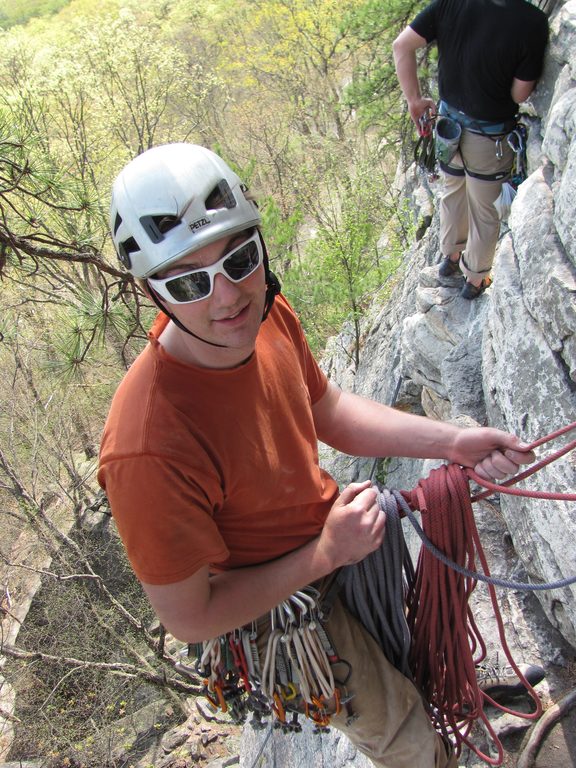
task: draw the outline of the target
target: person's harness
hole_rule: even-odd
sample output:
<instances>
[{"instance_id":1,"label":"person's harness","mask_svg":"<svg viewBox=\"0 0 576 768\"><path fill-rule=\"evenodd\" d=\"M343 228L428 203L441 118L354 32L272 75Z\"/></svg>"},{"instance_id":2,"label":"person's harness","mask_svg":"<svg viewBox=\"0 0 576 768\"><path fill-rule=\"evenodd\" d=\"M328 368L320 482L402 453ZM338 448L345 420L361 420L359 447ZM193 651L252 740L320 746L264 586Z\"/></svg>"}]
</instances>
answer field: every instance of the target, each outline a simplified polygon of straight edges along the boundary
<instances>
[{"instance_id":1,"label":"person's harness","mask_svg":"<svg viewBox=\"0 0 576 768\"><path fill-rule=\"evenodd\" d=\"M474 134L482 135L494 142L496 156L499 160L503 155L503 145L505 141L513 151L516 158L512 168L502 170L489 174L472 171L466 165L462 152L459 153L464 167L460 168L450 165L450 161L439 160L439 165L442 171L453 176L462 176L467 175L473 178L489 181L497 181L507 179L513 174L514 166L519 164L516 159L518 155L522 154L521 164L524 175L526 170L525 153L527 133L527 127L518 121L516 117L509 120L497 122L481 120L469 116L463 112L452 107L445 102L441 100L438 109L438 115L442 118L455 122L460 128ZM452 157L458 150L458 144L453 148ZM439 141L438 135L435 142Z\"/></svg>"}]
</instances>

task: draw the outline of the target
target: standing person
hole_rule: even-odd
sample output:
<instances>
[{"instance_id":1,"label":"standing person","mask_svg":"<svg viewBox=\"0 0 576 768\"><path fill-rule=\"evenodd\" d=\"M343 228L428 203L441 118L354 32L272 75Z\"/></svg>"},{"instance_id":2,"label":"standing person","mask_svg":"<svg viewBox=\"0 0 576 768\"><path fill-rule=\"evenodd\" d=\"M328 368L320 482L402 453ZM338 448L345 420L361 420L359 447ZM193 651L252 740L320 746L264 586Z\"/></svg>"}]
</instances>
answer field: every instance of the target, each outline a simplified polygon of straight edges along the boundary
<instances>
[{"instance_id":1,"label":"standing person","mask_svg":"<svg viewBox=\"0 0 576 768\"><path fill-rule=\"evenodd\" d=\"M495 204L505 180L510 176L514 154L506 138L515 127L518 105L527 99L541 74L548 35L547 17L543 12L525 0L433 0L402 32L392 44L397 75L412 119L418 128L422 119L437 112L433 100L421 95L417 71L416 50L436 41L438 49L439 114L456 120L462 128L459 150L448 164L442 162L444 189L440 209L440 244L443 257L439 270L441 276L457 275L461 270L467 278L460 295L470 300L480 295L491 282L490 276L499 230L499 217Z\"/></svg>"},{"instance_id":2,"label":"standing person","mask_svg":"<svg viewBox=\"0 0 576 768\"><path fill-rule=\"evenodd\" d=\"M386 521L369 481L349 484L340 494L335 481L318 465L318 439L350 455L444 458L473 468L485 478L503 477L535 457L513 435L491 428L463 428L402 412L338 389L322 372L309 350L302 328L269 268L258 208L235 173L215 153L197 145L173 144L150 149L125 166L114 183L111 210L111 232L120 261L139 279L161 310L150 332L148 344L127 373L115 395L102 438L99 475L130 562L162 624L187 644L205 641L257 620L298 590L360 560L381 545ZM432 727L415 686L385 659L379 647L336 599L327 627L340 657L350 661L352 672L348 684L356 720L337 713L331 721L381 768L454 768L455 762Z\"/></svg>"}]
</instances>

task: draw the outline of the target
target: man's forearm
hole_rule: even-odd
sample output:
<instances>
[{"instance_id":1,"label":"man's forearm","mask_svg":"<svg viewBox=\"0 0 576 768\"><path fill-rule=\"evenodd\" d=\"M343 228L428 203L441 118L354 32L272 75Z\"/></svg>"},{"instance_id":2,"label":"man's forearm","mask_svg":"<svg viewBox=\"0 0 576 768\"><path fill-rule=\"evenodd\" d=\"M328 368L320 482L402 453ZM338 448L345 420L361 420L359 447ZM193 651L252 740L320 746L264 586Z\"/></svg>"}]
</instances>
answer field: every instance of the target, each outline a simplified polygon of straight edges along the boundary
<instances>
[{"instance_id":1,"label":"man's forearm","mask_svg":"<svg viewBox=\"0 0 576 768\"><path fill-rule=\"evenodd\" d=\"M266 613L300 588L332 571L332 566L318 549L318 537L300 549L266 564L231 570L208 578L207 568L178 583L162 586L143 584L144 589L159 619L169 632L183 642L196 643L221 635L237 627L247 624Z\"/></svg>"},{"instance_id":2,"label":"man's forearm","mask_svg":"<svg viewBox=\"0 0 576 768\"><path fill-rule=\"evenodd\" d=\"M419 81L417 73L417 64L415 50L408 50L402 46L397 46L395 41L393 48L393 54L397 76L401 89L408 104L414 103L421 98L421 94Z\"/></svg>"},{"instance_id":3,"label":"man's forearm","mask_svg":"<svg viewBox=\"0 0 576 768\"><path fill-rule=\"evenodd\" d=\"M487 479L500 477L516 472L519 465L534 461L534 454L516 436L498 429L483 427L464 428L445 422L407 413L350 393L340 391L336 386L330 385L324 398L315 406L314 415L318 437L322 441L343 452L352 455L369 457L400 456L415 458L440 458L468 467L473 467L478 474Z\"/></svg>"},{"instance_id":4,"label":"man's forearm","mask_svg":"<svg viewBox=\"0 0 576 768\"><path fill-rule=\"evenodd\" d=\"M142 585L159 619L174 636L185 642L199 642L219 635L248 623L267 612L302 587L321 578L341 566L361 559L380 545L384 531L384 516L377 503L376 494L368 480L364 483L352 483L343 490L330 509L320 534L298 549L274 560L258 565L239 568L209 577L206 565L188 578L176 583L164 585Z\"/></svg>"},{"instance_id":5,"label":"man's forearm","mask_svg":"<svg viewBox=\"0 0 576 768\"><path fill-rule=\"evenodd\" d=\"M325 430L319 437L324 442L344 453L357 456L402 456L416 458L450 458L454 442L460 429L454 425L401 411L351 393L342 391L335 395L336 399L331 417L325 420Z\"/></svg>"}]
</instances>

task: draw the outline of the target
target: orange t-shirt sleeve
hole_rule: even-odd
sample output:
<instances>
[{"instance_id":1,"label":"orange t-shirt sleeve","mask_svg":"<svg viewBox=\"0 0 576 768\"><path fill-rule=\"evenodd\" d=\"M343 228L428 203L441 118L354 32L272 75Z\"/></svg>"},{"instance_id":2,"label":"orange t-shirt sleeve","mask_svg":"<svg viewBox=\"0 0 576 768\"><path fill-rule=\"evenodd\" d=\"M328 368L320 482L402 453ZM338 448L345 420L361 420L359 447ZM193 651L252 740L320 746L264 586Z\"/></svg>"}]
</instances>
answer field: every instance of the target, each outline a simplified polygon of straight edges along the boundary
<instances>
[{"instance_id":1,"label":"orange t-shirt sleeve","mask_svg":"<svg viewBox=\"0 0 576 768\"><path fill-rule=\"evenodd\" d=\"M222 504L221 492L215 479L204 478L202 489L190 476L189 470L162 458L141 455L134 458L125 458L108 463L100 471L119 533L136 576L144 583L165 584L178 582L208 563L226 560L229 552L213 520L212 511ZM123 516L123 510L129 513Z\"/></svg>"}]
</instances>

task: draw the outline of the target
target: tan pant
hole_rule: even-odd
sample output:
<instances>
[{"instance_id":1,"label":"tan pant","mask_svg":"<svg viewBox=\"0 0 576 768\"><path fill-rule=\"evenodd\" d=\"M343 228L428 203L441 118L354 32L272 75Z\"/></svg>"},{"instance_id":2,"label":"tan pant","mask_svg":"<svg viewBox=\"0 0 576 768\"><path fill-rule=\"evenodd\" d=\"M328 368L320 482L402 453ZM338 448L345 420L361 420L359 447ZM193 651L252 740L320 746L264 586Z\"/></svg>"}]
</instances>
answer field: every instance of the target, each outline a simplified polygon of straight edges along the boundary
<instances>
[{"instance_id":1,"label":"tan pant","mask_svg":"<svg viewBox=\"0 0 576 768\"><path fill-rule=\"evenodd\" d=\"M500 222L497 210L494 206L506 177L499 180L478 179L467 174L455 175L443 171L444 190L440 206L440 247L444 256L465 250L461 268L466 277L472 280L480 280L490 272L498 239ZM504 136L499 143L492 138L463 129L459 149L448 168L461 173L464 168L475 173L488 174L511 170L514 155ZM502 154L498 158L497 149Z\"/></svg>"},{"instance_id":2,"label":"tan pant","mask_svg":"<svg viewBox=\"0 0 576 768\"><path fill-rule=\"evenodd\" d=\"M340 714L332 717L331 725L345 733L355 746L379 768L457 768L457 761L453 755L448 759L443 741L433 728L424 708L420 695L411 682L389 663L376 643L364 629L343 607L340 601L336 600L326 627L340 657L347 660L352 666L351 676L346 686L348 693L352 695L351 705L354 714L359 716L350 725L346 725L347 714L344 708Z\"/></svg>"}]
</instances>

